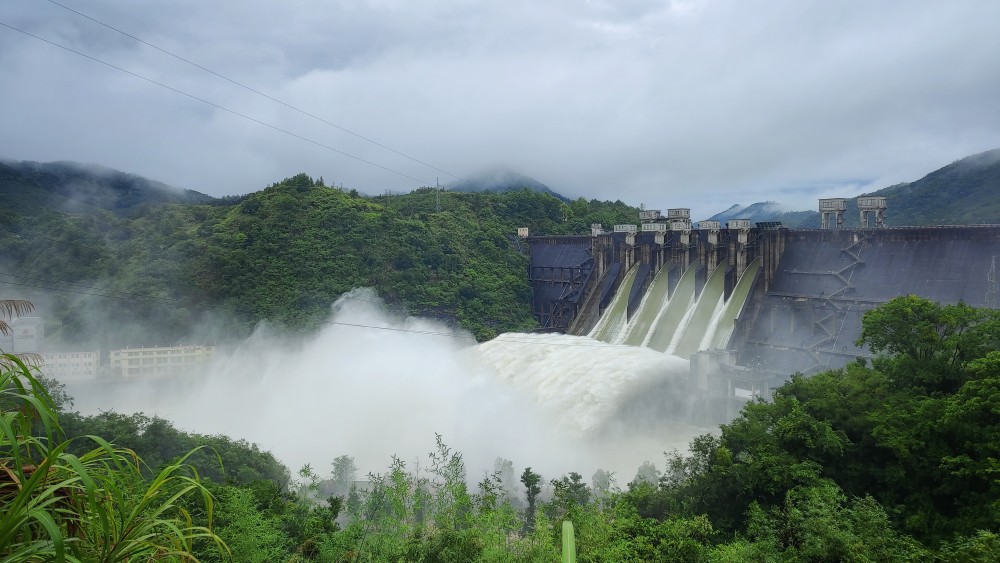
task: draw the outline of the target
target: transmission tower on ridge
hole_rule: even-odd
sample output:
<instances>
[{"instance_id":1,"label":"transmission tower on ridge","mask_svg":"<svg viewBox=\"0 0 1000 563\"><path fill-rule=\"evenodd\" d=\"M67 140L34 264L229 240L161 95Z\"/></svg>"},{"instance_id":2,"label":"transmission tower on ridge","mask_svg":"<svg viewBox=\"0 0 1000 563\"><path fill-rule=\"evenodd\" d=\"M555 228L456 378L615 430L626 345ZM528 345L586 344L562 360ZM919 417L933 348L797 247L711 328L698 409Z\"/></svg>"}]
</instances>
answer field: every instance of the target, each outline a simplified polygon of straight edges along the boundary
<instances>
[{"instance_id":1,"label":"transmission tower on ridge","mask_svg":"<svg viewBox=\"0 0 1000 563\"><path fill-rule=\"evenodd\" d=\"M997 256L993 256L992 261L991 268L987 274L988 282L987 291L985 297L985 303L987 307L994 309L1000 308L1000 284L997 279L996 262Z\"/></svg>"}]
</instances>

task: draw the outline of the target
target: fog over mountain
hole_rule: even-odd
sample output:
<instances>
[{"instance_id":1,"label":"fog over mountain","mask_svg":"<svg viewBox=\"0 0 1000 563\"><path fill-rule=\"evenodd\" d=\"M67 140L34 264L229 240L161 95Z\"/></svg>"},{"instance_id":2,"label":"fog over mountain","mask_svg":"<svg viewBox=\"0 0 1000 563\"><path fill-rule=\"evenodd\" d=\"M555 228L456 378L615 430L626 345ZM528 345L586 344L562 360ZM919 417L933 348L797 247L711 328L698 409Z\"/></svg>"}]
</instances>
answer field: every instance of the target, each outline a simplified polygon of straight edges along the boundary
<instances>
[{"instance_id":1,"label":"fog over mountain","mask_svg":"<svg viewBox=\"0 0 1000 563\"><path fill-rule=\"evenodd\" d=\"M536 179L524 175L504 167L497 167L463 179L449 183L446 188L457 191L468 192L480 192L487 191L499 193L524 189L547 193L566 201L567 199Z\"/></svg>"},{"instance_id":2,"label":"fog over mountain","mask_svg":"<svg viewBox=\"0 0 1000 563\"><path fill-rule=\"evenodd\" d=\"M652 208L690 207L696 217L707 217L737 202L779 201L794 209L810 209L816 196L870 191L916 178L935 165L999 146L1000 39L992 23L1000 19L1000 5L987 2L918 2L838 3L814 1L745 2L732 0L513 3L507 2L266 2L262 0L128 4L91 0L72 3L88 19L49 2L9 0L1 7L0 66L5 86L0 92L0 154L16 160L95 162L214 196L247 193L265 179L281 179L301 171L364 193L398 192L461 180L498 161L529 174L564 196L641 202ZM105 27L102 22L229 78L232 83ZM43 41L49 41L191 95L174 92ZM288 104L283 106L234 83L238 83Z\"/></svg>"}]
</instances>

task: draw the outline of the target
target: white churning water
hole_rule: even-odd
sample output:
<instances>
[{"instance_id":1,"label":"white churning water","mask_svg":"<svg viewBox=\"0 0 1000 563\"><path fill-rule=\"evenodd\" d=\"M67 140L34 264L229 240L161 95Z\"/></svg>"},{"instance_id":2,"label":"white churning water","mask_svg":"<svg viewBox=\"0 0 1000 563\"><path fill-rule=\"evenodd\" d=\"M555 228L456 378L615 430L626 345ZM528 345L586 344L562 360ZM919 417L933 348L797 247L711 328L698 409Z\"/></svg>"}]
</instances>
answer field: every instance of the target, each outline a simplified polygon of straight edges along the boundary
<instances>
[{"instance_id":1,"label":"white churning water","mask_svg":"<svg viewBox=\"0 0 1000 563\"><path fill-rule=\"evenodd\" d=\"M479 354L494 370L501 380L508 383L554 415L564 427L585 433L602 431L619 412L627 400L648 389L670 383L681 386L688 371L688 362L678 357L662 354L648 348L606 344L587 337L578 337L559 334L504 334L479 346Z\"/></svg>"},{"instance_id":2,"label":"white churning water","mask_svg":"<svg viewBox=\"0 0 1000 563\"><path fill-rule=\"evenodd\" d=\"M492 467L494 458L502 456L523 467L529 465L551 478L569 471L591 472L599 467L616 471L627 480L644 459L657 460L664 450L685 449L689 439L705 430L662 421L670 417L631 406L659 396L654 406L676 403L677 385L687 372L687 361L642 348L610 345L580 336L507 334L479 346L466 334L430 320L393 315L385 311L373 291L357 289L335 303L330 324L308 339L291 339L264 328L229 352L219 352L214 365L170 383L133 381L113 386L73 388L80 412L91 413L109 409L163 416L184 430L207 434L219 433L254 441L294 469L308 462L321 473L337 455L353 455L363 471L383 471L393 454L408 462L425 459L434 444L434 433L442 434L447 444L464 454L472 477ZM646 424L646 433L631 431L637 421Z\"/></svg>"},{"instance_id":3,"label":"white churning water","mask_svg":"<svg viewBox=\"0 0 1000 563\"><path fill-rule=\"evenodd\" d=\"M632 270L595 334L611 342L642 342L643 346L615 345L592 338L552 334L505 334L479 346L468 335L435 321L389 314L372 290L353 290L334 304L329 325L307 339L290 339L265 327L229 352L220 351L213 365L173 381L140 381L72 387L80 412L91 413L109 409L163 416L184 430L207 434L220 433L256 442L294 469L307 462L322 470L338 455L353 455L363 470L382 471L393 454L407 461L424 459L438 433L465 456L472 474L489 468L499 455L553 476L570 471L615 470L626 479L645 460L656 460L666 449L685 449L690 438L707 430L669 421L685 418L688 361L664 352L676 340L683 349L709 345L721 346L744 302L756 268L751 268L728 303L719 299L720 271L712 276L697 320L693 268L683 273L671 298L666 299L666 274L658 275L631 326L624 325L625 304L636 271ZM681 336L686 326L698 326L700 333Z\"/></svg>"}]
</instances>

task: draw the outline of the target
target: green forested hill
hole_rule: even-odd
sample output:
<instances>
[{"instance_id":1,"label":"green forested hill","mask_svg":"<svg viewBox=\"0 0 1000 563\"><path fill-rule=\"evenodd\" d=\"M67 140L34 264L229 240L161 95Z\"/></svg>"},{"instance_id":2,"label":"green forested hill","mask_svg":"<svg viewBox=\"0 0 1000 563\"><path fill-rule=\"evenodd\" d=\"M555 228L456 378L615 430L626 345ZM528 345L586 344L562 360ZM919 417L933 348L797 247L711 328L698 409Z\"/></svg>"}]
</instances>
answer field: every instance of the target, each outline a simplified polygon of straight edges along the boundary
<instances>
[{"instance_id":1,"label":"green forested hill","mask_svg":"<svg viewBox=\"0 0 1000 563\"><path fill-rule=\"evenodd\" d=\"M174 202L179 203L210 203L214 198L195 191L181 189L135 175L107 168L70 162L39 163L35 162L0 162L0 198L4 208L25 212L40 208L84 212L98 210L106 210L121 214L146 205Z\"/></svg>"},{"instance_id":2,"label":"green forested hill","mask_svg":"<svg viewBox=\"0 0 1000 563\"><path fill-rule=\"evenodd\" d=\"M28 297L40 305L50 334L67 343L105 347L174 342L194 333L204 340L224 332L240 334L264 318L289 329L311 329L323 321L336 297L356 287L373 287L391 304L412 313L441 318L470 330L482 340L499 332L531 328L530 289L526 277L527 258L520 251L515 229L523 225L538 233L588 233L591 222L610 224L635 221L637 210L624 204L580 200L566 204L551 195L525 190L500 194L441 192L426 188L407 195L368 198L332 189L301 174L244 197L221 201L188 192L194 203L162 198L150 184L130 191L89 183L94 189L80 193L54 185L54 173L6 165L0 191L5 215L0 232L0 280L5 295ZM60 206L52 205L53 199L18 197L34 193L61 194ZM50 177L48 188L38 178Z\"/></svg>"},{"instance_id":3,"label":"green forested hill","mask_svg":"<svg viewBox=\"0 0 1000 563\"><path fill-rule=\"evenodd\" d=\"M894 226L909 225L958 224L1000 223L1000 149L995 149L959 160L929 174L917 181L893 186L878 191L871 195L886 196L888 206L887 223Z\"/></svg>"}]
</instances>

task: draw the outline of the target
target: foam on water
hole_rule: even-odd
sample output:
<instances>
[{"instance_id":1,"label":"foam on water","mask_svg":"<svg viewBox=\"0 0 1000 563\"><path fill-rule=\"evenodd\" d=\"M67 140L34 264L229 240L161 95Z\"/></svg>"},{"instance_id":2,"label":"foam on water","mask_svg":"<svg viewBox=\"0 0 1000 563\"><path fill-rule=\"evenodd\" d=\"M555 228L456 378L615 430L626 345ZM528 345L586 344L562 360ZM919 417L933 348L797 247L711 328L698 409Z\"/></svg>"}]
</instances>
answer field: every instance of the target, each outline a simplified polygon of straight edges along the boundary
<instances>
[{"instance_id":1,"label":"foam on water","mask_svg":"<svg viewBox=\"0 0 1000 563\"><path fill-rule=\"evenodd\" d=\"M648 348L606 344L589 338L557 334L526 335L522 334L505 334L480 346L479 353L493 368L501 379L528 396L555 416L563 427L582 434L602 430L619 411L626 400L645 389L671 382L680 387L688 371L688 362L680 358L660 353Z\"/></svg>"}]
</instances>

